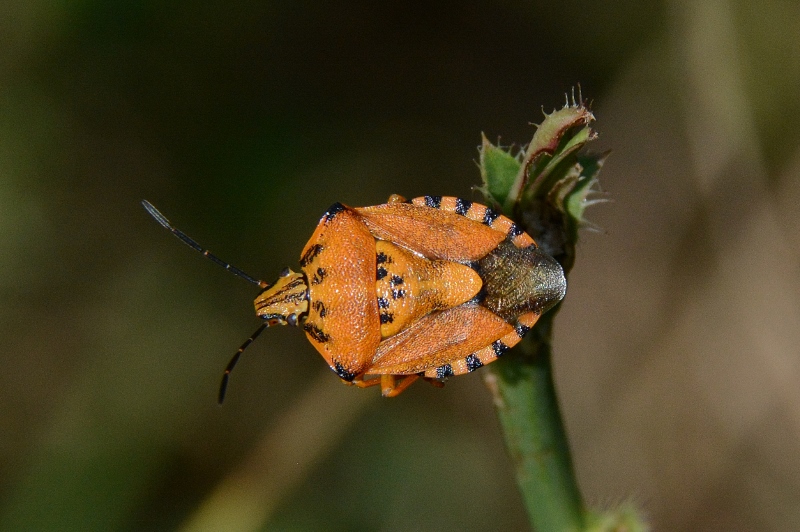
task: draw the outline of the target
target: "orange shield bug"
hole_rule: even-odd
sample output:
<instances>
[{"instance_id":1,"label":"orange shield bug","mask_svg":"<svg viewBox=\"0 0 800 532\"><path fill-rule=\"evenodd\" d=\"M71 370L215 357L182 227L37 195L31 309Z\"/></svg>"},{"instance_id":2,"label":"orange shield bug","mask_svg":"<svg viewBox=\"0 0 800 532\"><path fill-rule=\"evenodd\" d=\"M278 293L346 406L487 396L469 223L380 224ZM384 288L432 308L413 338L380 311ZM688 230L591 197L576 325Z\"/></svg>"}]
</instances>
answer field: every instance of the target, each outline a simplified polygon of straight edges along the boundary
<instances>
[{"instance_id":1,"label":"orange shield bug","mask_svg":"<svg viewBox=\"0 0 800 532\"><path fill-rule=\"evenodd\" d=\"M386 204L355 209L336 202L323 216L300 256L300 273L286 268L272 286L220 260L176 228L148 202L142 202L149 213L182 241L231 272L262 288L255 300L255 311L264 323L239 349L224 372L219 398L223 400L228 377L242 352L268 325L285 324L299 326L332 370L346 383L362 387L381 385L383 396L395 397L420 377L438 386L448 377L471 372L495 360L520 341L541 315L565 297L566 283L562 268L556 260L539 249L532 238L511 220L483 205L454 197L426 196L409 200L393 194Z\"/></svg>"}]
</instances>

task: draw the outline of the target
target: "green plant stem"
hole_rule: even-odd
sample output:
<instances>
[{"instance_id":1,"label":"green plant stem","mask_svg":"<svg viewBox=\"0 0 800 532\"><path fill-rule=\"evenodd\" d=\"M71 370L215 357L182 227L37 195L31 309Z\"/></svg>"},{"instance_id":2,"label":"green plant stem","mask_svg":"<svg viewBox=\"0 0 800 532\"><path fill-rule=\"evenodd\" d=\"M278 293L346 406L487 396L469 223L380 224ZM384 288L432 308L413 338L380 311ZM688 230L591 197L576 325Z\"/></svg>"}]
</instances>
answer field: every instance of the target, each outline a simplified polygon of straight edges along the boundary
<instances>
[{"instance_id":1,"label":"green plant stem","mask_svg":"<svg viewBox=\"0 0 800 532\"><path fill-rule=\"evenodd\" d=\"M516 469L516 477L533 529L539 532L585 530L585 511L575 477L570 453L555 392L551 362L551 335L553 310L543 317L514 352L492 364L487 383L492 391L508 449Z\"/></svg>"},{"instance_id":2,"label":"green plant stem","mask_svg":"<svg viewBox=\"0 0 800 532\"><path fill-rule=\"evenodd\" d=\"M583 215L586 207L600 200L590 197L599 190L597 176L607 155L586 153L582 149L598 135L590 128L594 117L579 93L576 100L574 90L563 108L546 114L525 151L514 155L513 150L491 145L484 135L480 151L481 189L488 201L536 239L538 246L560 263L566 277L574 262L579 228L585 223ZM539 532L585 531L589 522L599 522L594 515L585 510L575 477L569 448L556 396L551 363L551 337L553 320L558 310L558 305L544 314L519 345L491 367L485 378L493 394L509 452L515 464L517 481L533 528Z\"/></svg>"}]
</instances>

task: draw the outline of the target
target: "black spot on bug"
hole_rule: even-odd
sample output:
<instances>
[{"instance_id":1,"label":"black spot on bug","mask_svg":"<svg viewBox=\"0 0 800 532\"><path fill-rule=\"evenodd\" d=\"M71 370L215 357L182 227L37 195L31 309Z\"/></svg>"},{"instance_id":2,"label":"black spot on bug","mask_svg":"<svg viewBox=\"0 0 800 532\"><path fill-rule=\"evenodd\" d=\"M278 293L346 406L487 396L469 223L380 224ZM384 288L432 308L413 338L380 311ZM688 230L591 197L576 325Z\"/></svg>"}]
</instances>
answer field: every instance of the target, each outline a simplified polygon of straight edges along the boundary
<instances>
[{"instance_id":1,"label":"black spot on bug","mask_svg":"<svg viewBox=\"0 0 800 532\"><path fill-rule=\"evenodd\" d=\"M388 271L384 268L382 267L378 267L376 273L376 280L380 280L384 278L388 275Z\"/></svg>"},{"instance_id":2,"label":"black spot on bug","mask_svg":"<svg viewBox=\"0 0 800 532\"><path fill-rule=\"evenodd\" d=\"M348 382L352 382L357 374L347 371L344 367L340 362L336 361L333 369L338 376L342 379Z\"/></svg>"},{"instance_id":3,"label":"black spot on bug","mask_svg":"<svg viewBox=\"0 0 800 532\"><path fill-rule=\"evenodd\" d=\"M405 297L406 294L405 290L399 289L393 289L392 292L392 298L395 299L399 299Z\"/></svg>"},{"instance_id":4,"label":"black spot on bug","mask_svg":"<svg viewBox=\"0 0 800 532\"><path fill-rule=\"evenodd\" d=\"M441 204L442 196L424 196L425 205L428 207L439 209Z\"/></svg>"},{"instance_id":5,"label":"black spot on bug","mask_svg":"<svg viewBox=\"0 0 800 532\"><path fill-rule=\"evenodd\" d=\"M495 220L499 217L499 213L496 212L490 208L487 208L484 214L483 223L488 226L491 226Z\"/></svg>"},{"instance_id":6,"label":"black spot on bug","mask_svg":"<svg viewBox=\"0 0 800 532\"><path fill-rule=\"evenodd\" d=\"M393 275L390 282L392 286L402 285L404 282L403 278L397 275Z\"/></svg>"},{"instance_id":7,"label":"black spot on bug","mask_svg":"<svg viewBox=\"0 0 800 532\"><path fill-rule=\"evenodd\" d=\"M517 335L521 338L522 338L527 334L530 329L530 327L520 323L518 323L515 328Z\"/></svg>"},{"instance_id":8,"label":"black spot on bug","mask_svg":"<svg viewBox=\"0 0 800 532\"><path fill-rule=\"evenodd\" d=\"M311 282L316 285L322 283L322 282L326 275L326 270L320 267L319 267L315 273L313 277Z\"/></svg>"},{"instance_id":9,"label":"black spot on bug","mask_svg":"<svg viewBox=\"0 0 800 532\"><path fill-rule=\"evenodd\" d=\"M324 343L330 341L330 336L322 331L320 328L313 324L307 323L302 327L313 339L319 343Z\"/></svg>"},{"instance_id":10,"label":"black spot on bug","mask_svg":"<svg viewBox=\"0 0 800 532\"><path fill-rule=\"evenodd\" d=\"M492 343L492 346L495 356L499 358L505 354L510 348L510 347L505 344L500 340L496 340L496 341Z\"/></svg>"},{"instance_id":11,"label":"black spot on bug","mask_svg":"<svg viewBox=\"0 0 800 532\"><path fill-rule=\"evenodd\" d=\"M380 316L380 322L381 324L392 323L393 321L393 314L389 313L381 313Z\"/></svg>"},{"instance_id":12,"label":"black spot on bug","mask_svg":"<svg viewBox=\"0 0 800 532\"><path fill-rule=\"evenodd\" d=\"M390 303L387 299L382 297L378 297L377 299L379 308L384 309L389 308L390 304Z\"/></svg>"},{"instance_id":13,"label":"black spot on bug","mask_svg":"<svg viewBox=\"0 0 800 532\"><path fill-rule=\"evenodd\" d=\"M324 318L327 314L327 309L322 301L317 300L311 305L321 318Z\"/></svg>"},{"instance_id":14,"label":"black spot on bug","mask_svg":"<svg viewBox=\"0 0 800 532\"><path fill-rule=\"evenodd\" d=\"M460 215L466 216L473 203L472 201L466 200L459 198L456 199L455 212Z\"/></svg>"},{"instance_id":15,"label":"black spot on bug","mask_svg":"<svg viewBox=\"0 0 800 532\"><path fill-rule=\"evenodd\" d=\"M451 364L446 364L441 366L436 369L436 378L441 379L453 376L454 374Z\"/></svg>"},{"instance_id":16,"label":"black spot on bug","mask_svg":"<svg viewBox=\"0 0 800 532\"><path fill-rule=\"evenodd\" d=\"M388 256L383 252L379 252L376 256L376 264L390 263L392 262L389 256Z\"/></svg>"},{"instance_id":17,"label":"black spot on bug","mask_svg":"<svg viewBox=\"0 0 800 532\"><path fill-rule=\"evenodd\" d=\"M347 209L344 205L338 202L336 202L329 208L325 215L326 222L332 220L338 214Z\"/></svg>"},{"instance_id":18,"label":"black spot on bug","mask_svg":"<svg viewBox=\"0 0 800 532\"><path fill-rule=\"evenodd\" d=\"M304 253L300 260L301 266L305 267L325 248L320 244L314 244ZM288 274L288 267L287 269L287 276Z\"/></svg>"},{"instance_id":19,"label":"black spot on bug","mask_svg":"<svg viewBox=\"0 0 800 532\"><path fill-rule=\"evenodd\" d=\"M466 357L465 361L467 365L468 371L471 372L483 366L483 364L474 353Z\"/></svg>"},{"instance_id":20,"label":"black spot on bug","mask_svg":"<svg viewBox=\"0 0 800 532\"><path fill-rule=\"evenodd\" d=\"M510 227L508 232L508 236L512 238L518 236L524 232L516 223L512 223Z\"/></svg>"}]
</instances>

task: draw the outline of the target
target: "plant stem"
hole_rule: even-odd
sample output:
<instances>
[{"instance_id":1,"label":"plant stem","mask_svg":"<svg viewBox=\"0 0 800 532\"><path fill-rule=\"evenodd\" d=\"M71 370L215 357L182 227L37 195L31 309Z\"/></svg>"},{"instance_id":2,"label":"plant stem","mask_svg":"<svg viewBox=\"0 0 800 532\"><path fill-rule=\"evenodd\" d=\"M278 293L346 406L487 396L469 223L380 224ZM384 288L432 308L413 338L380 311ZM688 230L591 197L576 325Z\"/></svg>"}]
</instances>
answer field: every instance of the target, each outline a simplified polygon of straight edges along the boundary
<instances>
[{"instance_id":1,"label":"plant stem","mask_svg":"<svg viewBox=\"0 0 800 532\"><path fill-rule=\"evenodd\" d=\"M487 384L492 391L508 449L516 468L516 477L533 528L539 532L585 530L585 511L574 474L571 457L555 392L551 363L551 337L553 310L544 316L513 353L491 365L491 371L486 377Z\"/></svg>"},{"instance_id":2,"label":"plant stem","mask_svg":"<svg viewBox=\"0 0 800 532\"><path fill-rule=\"evenodd\" d=\"M520 227L535 237L539 248L560 262L566 277L574 262L579 229L584 222L583 213L590 204L599 200L589 197L598 190L597 177L606 155L582 152L584 146L597 137L590 125L595 117L584 104L579 90L577 100L573 90L564 107L545 116L524 152L515 154L509 149L494 146L483 137L480 162L483 191L491 205L497 206ZM583 531L593 516L585 510L575 477L569 448L556 396L551 363L551 338L553 321L560 304L544 314L518 346L490 367L485 380L492 391L509 452L515 464L517 481L534 529L543 532Z\"/></svg>"}]
</instances>

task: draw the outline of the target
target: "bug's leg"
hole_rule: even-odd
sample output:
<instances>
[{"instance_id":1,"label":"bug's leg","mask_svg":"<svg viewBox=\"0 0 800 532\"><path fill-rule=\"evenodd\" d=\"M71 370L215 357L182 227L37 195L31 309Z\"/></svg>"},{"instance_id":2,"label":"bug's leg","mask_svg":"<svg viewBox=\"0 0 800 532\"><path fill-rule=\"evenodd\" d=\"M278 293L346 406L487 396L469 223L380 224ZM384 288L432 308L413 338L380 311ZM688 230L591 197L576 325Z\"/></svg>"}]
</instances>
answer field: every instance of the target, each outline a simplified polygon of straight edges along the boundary
<instances>
[{"instance_id":1,"label":"bug's leg","mask_svg":"<svg viewBox=\"0 0 800 532\"><path fill-rule=\"evenodd\" d=\"M437 388L442 388L446 387L444 382L440 380L434 379L428 377L424 377L424 373L423 375L423 379L427 382L433 386Z\"/></svg>"},{"instance_id":2,"label":"bug's leg","mask_svg":"<svg viewBox=\"0 0 800 532\"><path fill-rule=\"evenodd\" d=\"M395 375L383 374L380 379L383 397L395 397L401 393L418 379L420 375L414 375L400 376L401 380L397 380Z\"/></svg>"},{"instance_id":3,"label":"bug's leg","mask_svg":"<svg viewBox=\"0 0 800 532\"><path fill-rule=\"evenodd\" d=\"M399 203L403 203L407 201L406 198L400 195L396 194L391 194L387 201L388 204Z\"/></svg>"},{"instance_id":4,"label":"bug's leg","mask_svg":"<svg viewBox=\"0 0 800 532\"><path fill-rule=\"evenodd\" d=\"M381 384L381 378L375 378L364 380L364 374L357 376L357 377L351 381L342 380L343 383L349 385L354 385L360 388L366 388Z\"/></svg>"}]
</instances>

